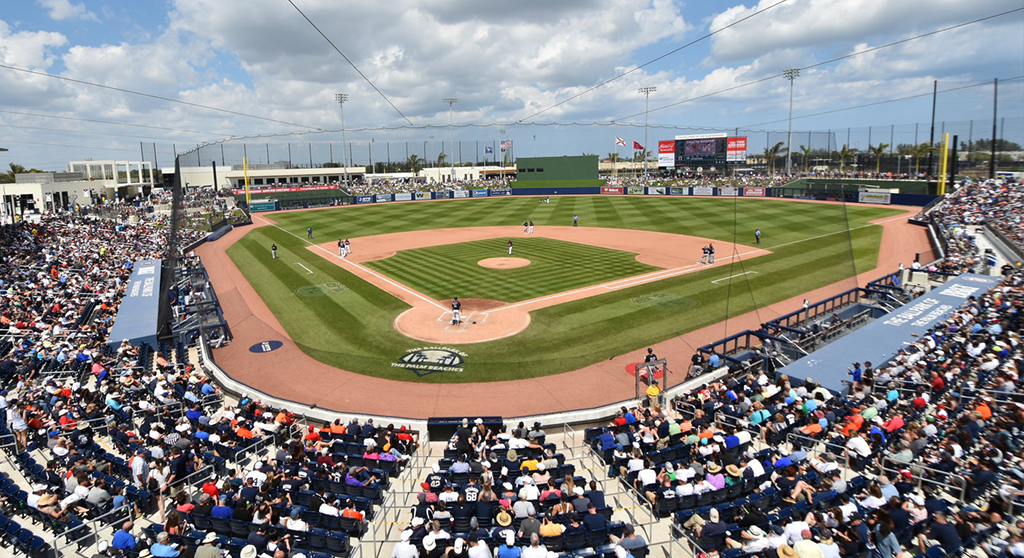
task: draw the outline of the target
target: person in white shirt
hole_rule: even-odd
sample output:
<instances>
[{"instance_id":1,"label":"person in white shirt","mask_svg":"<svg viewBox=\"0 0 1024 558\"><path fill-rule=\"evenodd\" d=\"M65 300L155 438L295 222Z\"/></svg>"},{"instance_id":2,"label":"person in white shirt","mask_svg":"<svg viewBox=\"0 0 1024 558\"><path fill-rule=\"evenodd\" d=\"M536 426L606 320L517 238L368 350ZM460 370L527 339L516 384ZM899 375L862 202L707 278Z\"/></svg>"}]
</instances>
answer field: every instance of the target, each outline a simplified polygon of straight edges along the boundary
<instances>
[{"instance_id":1,"label":"person in white shirt","mask_svg":"<svg viewBox=\"0 0 1024 558\"><path fill-rule=\"evenodd\" d=\"M540 496L540 491L531 478L526 477L526 480L518 495L521 500L532 500L530 501L538 500Z\"/></svg>"},{"instance_id":2,"label":"person in white shirt","mask_svg":"<svg viewBox=\"0 0 1024 558\"><path fill-rule=\"evenodd\" d=\"M339 517L341 512L338 506L340 506L340 501L336 500L332 503L325 501L319 508L319 512L322 514Z\"/></svg>"}]
</instances>

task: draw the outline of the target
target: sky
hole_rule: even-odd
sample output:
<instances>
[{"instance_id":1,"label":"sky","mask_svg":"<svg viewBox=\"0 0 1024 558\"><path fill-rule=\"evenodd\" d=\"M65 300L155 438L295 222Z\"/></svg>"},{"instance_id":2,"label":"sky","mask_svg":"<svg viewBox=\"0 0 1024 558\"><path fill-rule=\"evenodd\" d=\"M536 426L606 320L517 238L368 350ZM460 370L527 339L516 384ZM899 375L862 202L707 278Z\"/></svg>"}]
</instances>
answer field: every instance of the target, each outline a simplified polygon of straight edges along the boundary
<instances>
[{"instance_id":1,"label":"sky","mask_svg":"<svg viewBox=\"0 0 1024 558\"><path fill-rule=\"evenodd\" d=\"M25 0L5 3L0 22L0 148L0 167L12 162L47 170L61 170L69 160L149 160L167 168L176 153L228 138L223 157L236 164L244 151L253 163L284 160L306 165L342 157L342 114L334 93L346 93L344 132L354 162L404 159L409 152L432 159L455 138L457 160L472 160L506 136L513 141L515 156L630 153L633 140L655 150L655 142L683 134L740 129L754 151L786 139L790 82L780 75L786 68L803 68L792 84L794 145L867 147L881 142L910 143L928 140L933 84L938 81L937 129L975 138L991 136L994 78L999 78L999 135L1024 143L1024 10L938 33L933 32L1022 7L1019 0L764 0L759 2L650 0L522 0L513 3L460 0L395 0L386 3L327 0L291 0L336 47L337 51L288 0ZM627 140L627 148L615 146L616 136ZM448 112L447 96L459 99ZM648 98L637 90L655 86Z\"/></svg>"}]
</instances>

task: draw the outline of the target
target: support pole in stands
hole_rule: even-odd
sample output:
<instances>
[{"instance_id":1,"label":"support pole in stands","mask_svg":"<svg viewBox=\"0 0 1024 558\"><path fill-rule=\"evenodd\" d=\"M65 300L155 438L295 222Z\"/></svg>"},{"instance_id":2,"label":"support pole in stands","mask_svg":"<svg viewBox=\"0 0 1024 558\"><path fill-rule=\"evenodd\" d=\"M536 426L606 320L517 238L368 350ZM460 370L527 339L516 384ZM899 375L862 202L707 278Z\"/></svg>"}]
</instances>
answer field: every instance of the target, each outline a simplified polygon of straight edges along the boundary
<instances>
[{"instance_id":1,"label":"support pole in stands","mask_svg":"<svg viewBox=\"0 0 1024 558\"><path fill-rule=\"evenodd\" d=\"M180 161L176 157L175 166L174 179L172 185L172 196L171 219L169 232L167 240L166 255L165 257L169 263L168 269L174 269L178 257L179 227L180 212L182 211L182 189L180 165Z\"/></svg>"},{"instance_id":2,"label":"support pole in stands","mask_svg":"<svg viewBox=\"0 0 1024 558\"><path fill-rule=\"evenodd\" d=\"M213 187L215 192L219 190L217 179L217 168L216 161L212 161L211 163L213 174Z\"/></svg>"},{"instance_id":3,"label":"support pole in stands","mask_svg":"<svg viewBox=\"0 0 1024 558\"><path fill-rule=\"evenodd\" d=\"M996 149L997 127L998 86L998 78L995 78L993 84L994 88L993 93L993 111L992 130L990 159L989 172L989 179L995 179L996 162Z\"/></svg>"},{"instance_id":4,"label":"support pole in stands","mask_svg":"<svg viewBox=\"0 0 1024 558\"><path fill-rule=\"evenodd\" d=\"M931 116L931 120L929 140L929 148L927 168L926 174L929 178L933 176L932 171L933 167L934 143L935 122L937 99L937 80L933 80L933 99Z\"/></svg>"}]
</instances>

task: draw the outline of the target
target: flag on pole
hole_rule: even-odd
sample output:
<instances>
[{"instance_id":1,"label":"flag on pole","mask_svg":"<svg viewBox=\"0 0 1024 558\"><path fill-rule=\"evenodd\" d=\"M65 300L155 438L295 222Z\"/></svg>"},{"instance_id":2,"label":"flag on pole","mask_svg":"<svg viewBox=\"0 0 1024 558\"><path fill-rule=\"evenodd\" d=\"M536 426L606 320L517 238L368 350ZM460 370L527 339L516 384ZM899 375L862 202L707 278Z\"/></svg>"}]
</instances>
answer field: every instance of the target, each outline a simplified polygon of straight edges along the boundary
<instances>
[{"instance_id":1,"label":"flag on pole","mask_svg":"<svg viewBox=\"0 0 1024 558\"><path fill-rule=\"evenodd\" d=\"M616 136L615 139L615 144L618 146L626 146L626 144L625 140L621 138Z\"/></svg>"},{"instance_id":2,"label":"flag on pole","mask_svg":"<svg viewBox=\"0 0 1024 558\"><path fill-rule=\"evenodd\" d=\"M485 146L485 154L493 154L493 148L489 146Z\"/></svg>"},{"instance_id":3,"label":"flag on pole","mask_svg":"<svg viewBox=\"0 0 1024 558\"><path fill-rule=\"evenodd\" d=\"M633 149L636 150L644 150L644 148L642 145L635 141L633 141Z\"/></svg>"},{"instance_id":4,"label":"flag on pole","mask_svg":"<svg viewBox=\"0 0 1024 558\"><path fill-rule=\"evenodd\" d=\"M501 150L503 151L510 150L512 146L512 141L510 140L502 140L500 146Z\"/></svg>"}]
</instances>

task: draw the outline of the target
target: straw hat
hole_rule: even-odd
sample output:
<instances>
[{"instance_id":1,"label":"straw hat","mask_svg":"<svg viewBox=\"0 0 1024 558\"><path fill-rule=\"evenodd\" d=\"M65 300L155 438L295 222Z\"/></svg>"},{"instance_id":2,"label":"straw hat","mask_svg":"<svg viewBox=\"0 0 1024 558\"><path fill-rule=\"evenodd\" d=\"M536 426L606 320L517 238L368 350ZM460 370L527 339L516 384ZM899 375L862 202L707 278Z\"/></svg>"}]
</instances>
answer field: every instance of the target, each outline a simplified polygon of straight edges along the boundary
<instances>
[{"instance_id":1,"label":"straw hat","mask_svg":"<svg viewBox=\"0 0 1024 558\"><path fill-rule=\"evenodd\" d=\"M258 553L256 547L250 544L242 548L240 554L240 558L256 558Z\"/></svg>"},{"instance_id":2,"label":"straw hat","mask_svg":"<svg viewBox=\"0 0 1024 558\"><path fill-rule=\"evenodd\" d=\"M726 471L729 475L734 477L738 477L742 476L742 473L738 467L734 464L730 464L726 466Z\"/></svg>"},{"instance_id":3,"label":"straw hat","mask_svg":"<svg viewBox=\"0 0 1024 558\"><path fill-rule=\"evenodd\" d=\"M716 463L712 463L706 466L706 468L709 473L716 474L720 472L721 470L721 466Z\"/></svg>"},{"instance_id":4,"label":"straw hat","mask_svg":"<svg viewBox=\"0 0 1024 558\"><path fill-rule=\"evenodd\" d=\"M498 512L495 520L497 524L503 527L506 527L512 524L512 517L506 510L502 510Z\"/></svg>"},{"instance_id":5,"label":"straw hat","mask_svg":"<svg viewBox=\"0 0 1024 558\"><path fill-rule=\"evenodd\" d=\"M779 558L797 558L797 554L793 548L786 544L784 544L777 548L777 551Z\"/></svg>"},{"instance_id":6,"label":"straw hat","mask_svg":"<svg viewBox=\"0 0 1024 558\"><path fill-rule=\"evenodd\" d=\"M45 494L39 499L37 503L37 507L41 507L55 504L60 500L56 494Z\"/></svg>"}]
</instances>

